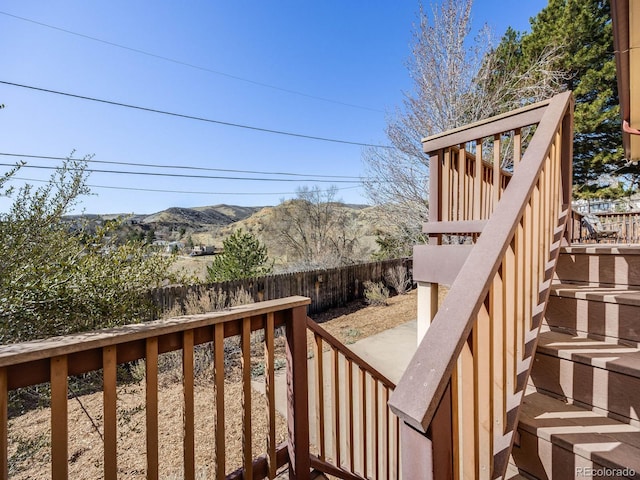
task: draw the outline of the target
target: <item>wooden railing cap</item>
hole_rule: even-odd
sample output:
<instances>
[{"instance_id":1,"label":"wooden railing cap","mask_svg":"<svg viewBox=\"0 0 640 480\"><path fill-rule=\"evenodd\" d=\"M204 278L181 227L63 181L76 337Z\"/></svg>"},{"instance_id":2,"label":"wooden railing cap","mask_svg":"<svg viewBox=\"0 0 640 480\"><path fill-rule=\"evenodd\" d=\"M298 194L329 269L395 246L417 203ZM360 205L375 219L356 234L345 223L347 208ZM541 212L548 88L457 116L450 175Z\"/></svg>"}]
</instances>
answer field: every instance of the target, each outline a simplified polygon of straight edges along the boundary
<instances>
[{"instance_id":1,"label":"wooden railing cap","mask_svg":"<svg viewBox=\"0 0 640 480\"><path fill-rule=\"evenodd\" d=\"M254 316L305 306L311 303L310 298L299 296L293 296L285 298L232 307L223 311L212 312L203 314L189 315L124 326L69 335L0 346L0 368L21 363L84 351L167 334Z\"/></svg>"},{"instance_id":2,"label":"wooden railing cap","mask_svg":"<svg viewBox=\"0 0 640 480\"><path fill-rule=\"evenodd\" d=\"M546 108L553 99L550 99L533 104L502 114L464 126L426 137L422 139L423 151L428 154L435 152L440 149L458 145L477 140L504 132L524 127L538 123L542 117Z\"/></svg>"}]
</instances>

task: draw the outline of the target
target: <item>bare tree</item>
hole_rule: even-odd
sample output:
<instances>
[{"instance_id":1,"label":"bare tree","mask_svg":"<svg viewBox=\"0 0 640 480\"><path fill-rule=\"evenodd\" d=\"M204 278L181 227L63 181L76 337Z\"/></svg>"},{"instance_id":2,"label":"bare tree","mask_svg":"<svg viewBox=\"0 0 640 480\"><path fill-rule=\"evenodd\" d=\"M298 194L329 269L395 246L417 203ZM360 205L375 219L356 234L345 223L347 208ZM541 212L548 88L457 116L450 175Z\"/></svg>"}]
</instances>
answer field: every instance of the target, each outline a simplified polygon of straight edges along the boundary
<instances>
[{"instance_id":1,"label":"bare tree","mask_svg":"<svg viewBox=\"0 0 640 480\"><path fill-rule=\"evenodd\" d=\"M407 65L413 84L413 91L405 94L402 108L397 108L387 121L386 133L393 149L368 148L362 153L365 166L365 186L369 197L374 203L383 207L382 226L386 233L408 246L423 242L420 225L428 220L429 158L422 152L421 139L425 137L464 125L550 96L560 90L560 75L552 69L557 53L551 48L530 65L524 75L509 68L510 58L508 48L494 49L489 27L484 27L474 39L470 39L472 0L445 0L432 5L430 15L421 7L414 30L412 55Z\"/></svg>"},{"instance_id":2,"label":"bare tree","mask_svg":"<svg viewBox=\"0 0 640 480\"><path fill-rule=\"evenodd\" d=\"M388 120L386 132L393 149L368 148L364 150L365 174L365 185L369 198L376 204L383 206L381 223L387 234L400 238L401 243L411 245L422 241L421 224L428 219L428 198L429 160L427 155L422 152L421 139L426 136L460 126L470 121L466 104L473 87L473 76L480 68L484 50L477 48L470 52L464 44L471 31L471 12L472 0L446 0L441 4L432 4L431 19L421 5L417 23L414 27L412 55L406 66L414 85L413 92L406 93L402 108L398 108Z\"/></svg>"},{"instance_id":3,"label":"bare tree","mask_svg":"<svg viewBox=\"0 0 640 480\"><path fill-rule=\"evenodd\" d=\"M351 263L359 254L359 234L355 219L342 202L336 199L337 188L332 187L325 191L317 187L311 188L304 187L298 190L296 199L284 201L274 209L274 217L270 227L272 242L278 242L286 254L288 263L300 267L331 267Z\"/></svg>"}]
</instances>

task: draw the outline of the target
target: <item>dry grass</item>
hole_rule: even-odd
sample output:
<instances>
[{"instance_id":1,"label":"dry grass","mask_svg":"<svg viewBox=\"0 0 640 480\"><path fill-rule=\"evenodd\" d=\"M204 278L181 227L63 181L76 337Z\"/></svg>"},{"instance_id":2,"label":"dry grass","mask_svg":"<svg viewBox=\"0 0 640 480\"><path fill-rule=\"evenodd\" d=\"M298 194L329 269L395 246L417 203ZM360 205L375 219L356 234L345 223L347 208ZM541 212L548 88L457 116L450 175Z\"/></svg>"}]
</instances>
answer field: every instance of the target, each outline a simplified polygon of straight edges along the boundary
<instances>
[{"instance_id":1,"label":"dry grass","mask_svg":"<svg viewBox=\"0 0 640 480\"><path fill-rule=\"evenodd\" d=\"M102 405L102 393L98 392L69 400L69 479L93 479L102 477L103 453L101 434L103 430ZM391 297L388 306L366 306L360 301L346 307L314 316L315 320L337 338L348 344L416 318L416 292L406 295ZM42 407L11 419L9 433L11 465L11 479L39 479L50 478L50 410ZM146 478L144 382L118 386L118 456L119 478L129 479ZM171 378L160 379L163 386L159 393L159 409L161 478L182 479L183 394L178 374ZM215 464L215 453L213 444L215 389L207 372L203 372L201 378L196 379L196 462L199 478L212 478ZM237 380L238 369L233 367L228 370L228 380L225 385L225 405L227 473L241 466L242 438L242 396L241 385ZM252 392L252 416L254 457L266 451L265 437L268 430L265 398L256 392ZM278 443L286 439L286 425L283 417L278 417L277 424ZM260 344L257 340L252 363L254 369L262 361Z\"/></svg>"}]
</instances>

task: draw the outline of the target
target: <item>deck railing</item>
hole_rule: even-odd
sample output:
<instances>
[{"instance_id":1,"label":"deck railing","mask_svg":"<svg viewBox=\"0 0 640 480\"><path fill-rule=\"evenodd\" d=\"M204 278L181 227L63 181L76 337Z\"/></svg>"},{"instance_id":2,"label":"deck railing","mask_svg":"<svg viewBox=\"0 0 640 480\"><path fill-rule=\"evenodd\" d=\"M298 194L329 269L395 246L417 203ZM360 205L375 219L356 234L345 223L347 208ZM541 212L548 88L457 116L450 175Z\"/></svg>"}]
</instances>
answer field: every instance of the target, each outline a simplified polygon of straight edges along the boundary
<instances>
[{"instance_id":1,"label":"deck railing","mask_svg":"<svg viewBox=\"0 0 640 480\"><path fill-rule=\"evenodd\" d=\"M107 480L118 477L118 402L117 377L118 365L144 358L145 370L145 417L146 442L142 442L138 456L146 458L146 468L141 476L151 479L159 478L161 430L158 420L159 393L158 360L160 354L177 350L182 352L183 418L182 445L171 446L183 451L184 479L196 478L195 447L195 431L197 426L206 425L215 440L215 465L214 478L274 478L277 469L289 462L291 478L307 478L309 474L309 460L307 385L306 310L309 299L300 296L231 308L227 311L181 317L105 330L0 347L0 478L8 478L8 393L12 390L46 382L50 383L51 479L65 479L69 477L69 377L90 372L101 372L103 397L102 428L103 449L102 474ZM236 472L227 472L225 444L226 437L225 420L227 413L225 403L225 338L235 337L239 339L241 363L242 453L242 468ZM260 457L253 454L251 420L252 407L250 358L251 352L250 334L258 330L264 331L264 346L268 427L266 456ZM288 419L288 443L278 449L275 433L276 420L274 382L274 333L280 325L286 329L285 347L287 360ZM207 343L213 360L214 418L196 418L194 406L194 346Z\"/></svg>"},{"instance_id":2,"label":"deck railing","mask_svg":"<svg viewBox=\"0 0 640 480\"><path fill-rule=\"evenodd\" d=\"M407 478L496 478L504 476L516 426L519 407L527 380L560 244L563 239L571 202L572 95L566 92L548 101L425 140L423 146L432 159L432 179L430 197L431 221L426 230L437 245L443 234L475 234L476 243L468 248L462 261L456 260L458 271L448 274L454 281L439 311L432 304L428 310L435 314L409 366L390 399L391 408L406 424L401 430L402 468ZM453 149L475 151L476 158L483 155L487 139L492 142L494 175L500 175L505 150L499 144L506 139L514 140L513 175L504 189L483 183L484 173L479 172L465 181L468 187L449 189L437 169L445 167ZM429 259L436 258L440 248L443 265L452 246L433 246L434 254L423 255L427 250L417 248L414 254L414 277L425 282L437 281L429 277ZM519 137L524 127L536 130L525 149Z\"/></svg>"},{"instance_id":3,"label":"deck railing","mask_svg":"<svg viewBox=\"0 0 640 480\"><path fill-rule=\"evenodd\" d=\"M56 479L101 477L113 480L124 474L131 478L157 479L177 472L168 470L162 452L176 451L183 478L248 479L275 478L286 465L289 479L309 479L312 468L344 479L398 478L399 430L397 418L391 415L386 402L395 385L307 317L308 297L289 297L213 312L0 347L0 479L9 478L10 456L21 433L10 434L9 401L12 391L44 383L50 386L50 461L36 475ZM77 471L75 441L70 434L74 376L92 373L92 388L102 392L100 413L93 412L101 456L94 460L95 471ZM141 436L131 453L122 446L124 416L129 414L120 403L133 387L121 381L122 367L136 368L142 365L143 372ZM181 389L179 405L164 415L163 357L176 352ZM252 368L262 351L265 407L259 407L252 399ZM204 354L213 370L208 382L198 384L198 358ZM241 439L241 460L230 463L228 442L230 438ZM286 363L286 388L282 388L276 376L277 363ZM140 460L133 470L122 470L123 453ZM170 439L165 422L176 416L183 419ZM257 414L267 418L259 439L252 425ZM239 410L239 425L230 425L231 411ZM285 402L284 421L275 408L279 401ZM235 399L226 394L231 381L234 385ZM209 448L203 457L199 439ZM198 402L203 390L208 392L204 402ZM312 337L316 355L307 346ZM310 439L310 429L316 438Z\"/></svg>"},{"instance_id":4,"label":"deck railing","mask_svg":"<svg viewBox=\"0 0 640 480\"><path fill-rule=\"evenodd\" d=\"M617 243L636 244L640 243L640 212L636 211L630 211L626 212L599 212L594 214L600 221L604 227L618 232L618 234L607 239L597 240L598 242L607 243ZM584 214L574 211L572 213L573 234L571 238L573 243L591 243L596 242L582 221Z\"/></svg>"}]
</instances>

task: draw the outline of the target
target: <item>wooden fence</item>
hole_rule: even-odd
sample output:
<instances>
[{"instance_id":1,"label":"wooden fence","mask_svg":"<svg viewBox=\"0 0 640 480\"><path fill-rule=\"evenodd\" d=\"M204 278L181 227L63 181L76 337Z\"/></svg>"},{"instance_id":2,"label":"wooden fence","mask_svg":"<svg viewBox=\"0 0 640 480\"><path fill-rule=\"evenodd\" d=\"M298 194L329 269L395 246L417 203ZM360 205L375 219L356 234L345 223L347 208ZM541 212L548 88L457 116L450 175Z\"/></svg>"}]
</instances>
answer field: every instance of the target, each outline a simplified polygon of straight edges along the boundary
<instances>
[{"instance_id":1,"label":"wooden fence","mask_svg":"<svg viewBox=\"0 0 640 480\"><path fill-rule=\"evenodd\" d=\"M412 276L412 259L405 258L351 265L335 268L272 275L264 277L217 283L185 286L181 285L171 286L155 289L151 294L156 305L164 310L170 309L177 303L183 303L188 296L194 293L198 295L210 290L216 290L232 296L239 288L247 291L255 301L270 300L298 295L311 298L308 313L318 313L334 307L342 306L351 301L364 297L364 282L369 281L377 282L384 281L388 271L399 266L405 268L410 280Z\"/></svg>"}]
</instances>

